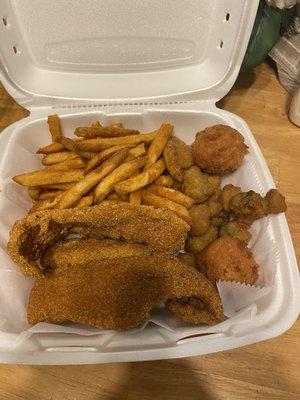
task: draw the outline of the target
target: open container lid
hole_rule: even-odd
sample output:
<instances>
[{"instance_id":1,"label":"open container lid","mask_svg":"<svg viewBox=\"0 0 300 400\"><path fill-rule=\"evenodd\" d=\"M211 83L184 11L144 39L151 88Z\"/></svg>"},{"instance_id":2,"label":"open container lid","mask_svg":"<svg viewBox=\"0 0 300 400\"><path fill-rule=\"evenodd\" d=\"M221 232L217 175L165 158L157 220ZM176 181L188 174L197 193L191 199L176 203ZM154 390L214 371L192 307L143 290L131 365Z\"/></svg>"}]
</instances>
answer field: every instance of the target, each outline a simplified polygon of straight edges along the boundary
<instances>
[{"instance_id":1,"label":"open container lid","mask_svg":"<svg viewBox=\"0 0 300 400\"><path fill-rule=\"evenodd\" d=\"M96 0L58 0L54 2L47 0L1 0L0 32L1 78L8 91L19 103L29 108L92 101L100 104L154 100L161 102L172 101L219 100L230 90L239 71L251 32L259 0L114 0L110 1Z\"/></svg>"}]
</instances>

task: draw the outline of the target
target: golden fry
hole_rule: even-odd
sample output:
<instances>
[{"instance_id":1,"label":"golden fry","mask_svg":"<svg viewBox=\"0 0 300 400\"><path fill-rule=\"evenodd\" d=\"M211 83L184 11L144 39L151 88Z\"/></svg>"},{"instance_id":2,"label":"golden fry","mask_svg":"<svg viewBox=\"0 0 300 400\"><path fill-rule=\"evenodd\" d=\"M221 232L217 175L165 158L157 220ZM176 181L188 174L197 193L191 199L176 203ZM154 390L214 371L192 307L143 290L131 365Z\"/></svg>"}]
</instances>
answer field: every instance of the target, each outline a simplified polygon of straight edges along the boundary
<instances>
[{"instance_id":1,"label":"golden fry","mask_svg":"<svg viewBox=\"0 0 300 400\"><path fill-rule=\"evenodd\" d=\"M64 145L63 144L54 142L46 146L42 147L39 148L36 153L39 154L47 154L59 152L66 149Z\"/></svg>"},{"instance_id":2,"label":"golden fry","mask_svg":"<svg viewBox=\"0 0 300 400\"><path fill-rule=\"evenodd\" d=\"M62 194L61 194L59 195L58 195L54 198L39 200L36 202L34 204L28 213L30 214L38 211L47 210L56 208L58 202Z\"/></svg>"},{"instance_id":3,"label":"golden fry","mask_svg":"<svg viewBox=\"0 0 300 400\"><path fill-rule=\"evenodd\" d=\"M51 184L64 183L76 182L80 181L83 177L83 170L79 169L72 171L59 171L47 169L48 170L40 170L22 174L16 176L12 178L15 182L24 186L42 186Z\"/></svg>"},{"instance_id":4,"label":"golden fry","mask_svg":"<svg viewBox=\"0 0 300 400\"><path fill-rule=\"evenodd\" d=\"M90 206L93 204L93 195L88 195L83 197L72 207L77 208L82 208Z\"/></svg>"},{"instance_id":5,"label":"golden fry","mask_svg":"<svg viewBox=\"0 0 300 400\"><path fill-rule=\"evenodd\" d=\"M62 190L64 191L70 189L76 183L59 183L57 184L51 184L43 186L39 186L39 188L46 190L51 190L55 189L58 190Z\"/></svg>"},{"instance_id":6,"label":"golden fry","mask_svg":"<svg viewBox=\"0 0 300 400\"><path fill-rule=\"evenodd\" d=\"M94 127L96 126L90 127L79 127L75 129L75 135L78 136L83 137L87 139L100 137L104 138L119 137L124 136L135 135L139 134L139 131L131 129L127 129L114 125L110 125L112 126L102 127Z\"/></svg>"},{"instance_id":7,"label":"golden fry","mask_svg":"<svg viewBox=\"0 0 300 400\"><path fill-rule=\"evenodd\" d=\"M142 197L142 192L141 190L137 190L137 191L130 193L130 195L129 200L130 204L137 205L141 205Z\"/></svg>"},{"instance_id":8,"label":"golden fry","mask_svg":"<svg viewBox=\"0 0 300 400\"><path fill-rule=\"evenodd\" d=\"M154 185L170 187L171 186L174 184L174 181L172 177L168 175L162 175L156 179L153 183Z\"/></svg>"},{"instance_id":9,"label":"golden fry","mask_svg":"<svg viewBox=\"0 0 300 400\"><path fill-rule=\"evenodd\" d=\"M115 153L99 167L88 174L75 185L70 189L64 193L58 204L58 208L61 209L69 208L75 204L80 198L86 194L105 177L118 167L126 157L128 153L128 149L122 149Z\"/></svg>"},{"instance_id":10,"label":"golden fry","mask_svg":"<svg viewBox=\"0 0 300 400\"><path fill-rule=\"evenodd\" d=\"M157 132L151 144L147 154L148 160L144 168L144 170L146 170L158 160L162 154L165 146L171 135L173 130L173 126L169 124L162 124L158 131Z\"/></svg>"},{"instance_id":11,"label":"golden fry","mask_svg":"<svg viewBox=\"0 0 300 400\"><path fill-rule=\"evenodd\" d=\"M159 196L170 200L174 202L182 205L186 207L187 208L191 208L194 202L194 200L181 192L174 189L162 186L154 185L152 185L146 189L155 194Z\"/></svg>"},{"instance_id":12,"label":"golden fry","mask_svg":"<svg viewBox=\"0 0 300 400\"><path fill-rule=\"evenodd\" d=\"M155 132L144 134L135 135L118 137L110 138L97 138L84 140L77 142L75 142L75 146L76 150L88 150L96 152L97 151L101 151L111 146L120 145L127 145L125 146L136 145L143 143L150 144L155 137L156 131Z\"/></svg>"},{"instance_id":13,"label":"golden fry","mask_svg":"<svg viewBox=\"0 0 300 400\"><path fill-rule=\"evenodd\" d=\"M41 188L32 186L33 187L28 187L28 193L32 200L36 201L36 199L37 201L41 192Z\"/></svg>"},{"instance_id":14,"label":"golden fry","mask_svg":"<svg viewBox=\"0 0 300 400\"><path fill-rule=\"evenodd\" d=\"M145 190L142 191L142 203L148 205L150 205L156 208L166 208L170 210L183 219L190 225L192 224L192 221L188 211L185 207L179 204L167 199L161 197L156 195L145 189Z\"/></svg>"},{"instance_id":15,"label":"golden fry","mask_svg":"<svg viewBox=\"0 0 300 400\"><path fill-rule=\"evenodd\" d=\"M55 142L59 142L63 135L62 136L62 132L59 117L56 115L49 115L48 118L47 122L49 126L49 130L52 137L53 144Z\"/></svg>"},{"instance_id":16,"label":"golden fry","mask_svg":"<svg viewBox=\"0 0 300 400\"><path fill-rule=\"evenodd\" d=\"M137 158L133 160L124 163L117 168L104 179L99 183L95 190L94 195L94 203L98 203L104 199L115 187L115 185L131 176L135 173L142 167L146 164L146 158ZM116 192L120 195L127 194L125 193L120 193Z\"/></svg>"},{"instance_id":17,"label":"golden fry","mask_svg":"<svg viewBox=\"0 0 300 400\"><path fill-rule=\"evenodd\" d=\"M46 191L40 194L38 200L41 200L53 198L60 194L64 193L64 191L62 190L49 190L51 191Z\"/></svg>"},{"instance_id":18,"label":"golden fry","mask_svg":"<svg viewBox=\"0 0 300 400\"><path fill-rule=\"evenodd\" d=\"M53 170L60 171L65 171L77 169L81 169L85 167L85 163L84 162L80 157L78 157L68 160L55 164L48 166L47 169L53 171Z\"/></svg>"},{"instance_id":19,"label":"golden fry","mask_svg":"<svg viewBox=\"0 0 300 400\"><path fill-rule=\"evenodd\" d=\"M121 145L116 145L118 146L113 146L108 148L97 154L89 161L85 171L85 173L87 173L91 171L97 167L104 161L113 154L121 149L130 147L131 146Z\"/></svg>"},{"instance_id":20,"label":"golden fry","mask_svg":"<svg viewBox=\"0 0 300 400\"><path fill-rule=\"evenodd\" d=\"M77 154L85 159L89 160L93 158L95 155L96 154L88 151L81 151L76 148L75 143L79 141L78 139L72 140L74 139L63 137L60 139L60 143L64 145L65 148Z\"/></svg>"},{"instance_id":21,"label":"golden fry","mask_svg":"<svg viewBox=\"0 0 300 400\"><path fill-rule=\"evenodd\" d=\"M116 185L115 190L118 194L122 194L129 193L136 191L150 184L162 174L165 169L165 164L163 160L164 159L160 159L147 170L125 181L121 182Z\"/></svg>"},{"instance_id":22,"label":"golden fry","mask_svg":"<svg viewBox=\"0 0 300 400\"><path fill-rule=\"evenodd\" d=\"M78 157L79 156L75 153L68 151L64 151L60 152L48 154L43 157L42 164L45 165L51 165L55 164L68 160L73 159Z\"/></svg>"}]
</instances>

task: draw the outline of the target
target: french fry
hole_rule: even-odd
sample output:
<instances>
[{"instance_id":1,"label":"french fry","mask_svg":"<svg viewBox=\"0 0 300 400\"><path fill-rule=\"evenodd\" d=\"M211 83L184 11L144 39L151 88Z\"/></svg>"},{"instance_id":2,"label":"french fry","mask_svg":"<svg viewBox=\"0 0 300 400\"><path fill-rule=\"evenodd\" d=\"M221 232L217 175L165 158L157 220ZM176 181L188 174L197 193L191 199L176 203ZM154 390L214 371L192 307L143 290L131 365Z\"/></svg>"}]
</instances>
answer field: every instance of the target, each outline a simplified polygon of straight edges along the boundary
<instances>
[{"instance_id":1,"label":"french fry","mask_svg":"<svg viewBox=\"0 0 300 400\"><path fill-rule=\"evenodd\" d=\"M147 190L157 195L158 196L168 199L174 202L182 205L188 209L193 205L194 201L193 199L179 191L174 189L162 186L154 185L150 185L152 186L147 187Z\"/></svg>"},{"instance_id":2,"label":"french fry","mask_svg":"<svg viewBox=\"0 0 300 400\"><path fill-rule=\"evenodd\" d=\"M157 132L151 144L147 154L148 160L144 168L144 171L148 169L159 159L163 152L165 146L167 142L172 134L173 128L173 126L169 124L162 124L158 131Z\"/></svg>"},{"instance_id":3,"label":"french fry","mask_svg":"<svg viewBox=\"0 0 300 400\"><path fill-rule=\"evenodd\" d=\"M87 173L96 168L97 167L110 156L121 149L130 147L131 146L121 145L117 145L119 146L114 146L110 147L95 155L88 163L86 168L85 173Z\"/></svg>"},{"instance_id":4,"label":"french fry","mask_svg":"<svg viewBox=\"0 0 300 400\"><path fill-rule=\"evenodd\" d=\"M40 194L38 200L48 199L53 198L60 194L64 193L64 191L62 190L49 190L51 191L46 191Z\"/></svg>"},{"instance_id":5,"label":"french fry","mask_svg":"<svg viewBox=\"0 0 300 400\"><path fill-rule=\"evenodd\" d=\"M67 171L58 171L54 170L47 169L49 170L40 170L22 174L11 178L17 183L24 186L41 186L62 183L79 182L83 177L83 170L80 169Z\"/></svg>"},{"instance_id":6,"label":"french fry","mask_svg":"<svg viewBox=\"0 0 300 400\"><path fill-rule=\"evenodd\" d=\"M129 196L127 195L119 196L116 192L112 192L104 199L109 200L117 200L125 202L128 202L129 198Z\"/></svg>"},{"instance_id":7,"label":"french fry","mask_svg":"<svg viewBox=\"0 0 300 400\"><path fill-rule=\"evenodd\" d=\"M153 183L154 185L163 186L169 187L173 185L174 181L172 177L169 175L162 175L156 179Z\"/></svg>"},{"instance_id":8,"label":"french fry","mask_svg":"<svg viewBox=\"0 0 300 400\"><path fill-rule=\"evenodd\" d=\"M166 208L172 211L181 218L183 219L190 225L192 224L192 220L190 215L187 209L183 206L170 200L161 197L156 195L145 189L143 190L142 191L142 203L146 205L150 205L156 208Z\"/></svg>"},{"instance_id":9,"label":"french fry","mask_svg":"<svg viewBox=\"0 0 300 400\"><path fill-rule=\"evenodd\" d=\"M76 169L80 169L85 168L86 165L84 161L79 157L78 157L68 160L55 164L48 166L47 169L50 170L64 171Z\"/></svg>"},{"instance_id":10,"label":"french fry","mask_svg":"<svg viewBox=\"0 0 300 400\"><path fill-rule=\"evenodd\" d=\"M64 151L60 152L48 154L43 157L42 164L45 165L51 165L55 164L68 160L73 159L78 157L79 156L75 153L68 151Z\"/></svg>"},{"instance_id":11,"label":"french fry","mask_svg":"<svg viewBox=\"0 0 300 400\"><path fill-rule=\"evenodd\" d=\"M48 122L50 134L51 134L53 143L55 142L59 142L62 136L62 132L59 117L56 115L49 115L48 118L47 122Z\"/></svg>"},{"instance_id":12,"label":"french fry","mask_svg":"<svg viewBox=\"0 0 300 400\"><path fill-rule=\"evenodd\" d=\"M30 210L29 209L29 214L39 211L45 210L52 209L56 208L58 202L62 194L61 194L53 198L39 200L36 202L34 204Z\"/></svg>"},{"instance_id":13,"label":"french fry","mask_svg":"<svg viewBox=\"0 0 300 400\"><path fill-rule=\"evenodd\" d=\"M127 136L108 138L98 138L82 140L78 142L75 142L75 146L76 150L86 150L95 152L97 151L101 151L109 147L117 145L124 145L128 146L133 145L135 146L141 143L150 144L155 137L156 131L155 132L143 134Z\"/></svg>"},{"instance_id":14,"label":"french fry","mask_svg":"<svg viewBox=\"0 0 300 400\"><path fill-rule=\"evenodd\" d=\"M146 171L143 172L138 175L119 183L115 187L115 191L120 195L137 191L137 190L141 189L150 184L162 174L166 167L164 162L162 158L161 158Z\"/></svg>"},{"instance_id":15,"label":"french fry","mask_svg":"<svg viewBox=\"0 0 300 400\"><path fill-rule=\"evenodd\" d=\"M46 146L42 147L39 148L36 153L39 154L47 154L59 152L66 149L64 145L63 144L54 142Z\"/></svg>"},{"instance_id":16,"label":"french fry","mask_svg":"<svg viewBox=\"0 0 300 400\"><path fill-rule=\"evenodd\" d=\"M139 134L140 132L136 130L119 127L115 125L110 125L112 126L102 127L80 127L76 128L74 132L76 136L83 137L87 139L100 137L105 138L111 138L124 136L135 135Z\"/></svg>"},{"instance_id":17,"label":"french fry","mask_svg":"<svg viewBox=\"0 0 300 400\"><path fill-rule=\"evenodd\" d=\"M130 193L130 195L129 200L130 204L136 205L137 207L137 205L141 205L142 196L142 192L141 190L137 190L137 191Z\"/></svg>"},{"instance_id":18,"label":"french fry","mask_svg":"<svg viewBox=\"0 0 300 400\"><path fill-rule=\"evenodd\" d=\"M77 149L75 145L76 141L69 138L63 137L60 139L60 143L67 149L74 153L76 153L80 156L88 160L92 159L95 155L94 153L87 151L81 151ZM78 143L78 140L77 141Z\"/></svg>"},{"instance_id":19,"label":"french fry","mask_svg":"<svg viewBox=\"0 0 300 400\"><path fill-rule=\"evenodd\" d=\"M41 188L32 186L33 187L28 187L28 193L32 200L37 201L39 197L41 192Z\"/></svg>"},{"instance_id":20,"label":"french fry","mask_svg":"<svg viewBox=\"0 0 300 400\"><path fill-rule=\"evenodd\" d=\"M134 147L130 150L128 155L125 161L130 161L134 159L135 158L140 157L145 155L146 151L144 143L140 143L140 144L135 147Z\"/></svg>"},{"instance_id":21,"label":"french fry","mask_svg":"<svg viewBox=\"0 0 300 400\"><path fill-rule=\"evenodd\" d=\"M37 187L46 190L62 190L64 191L70 189L76 183L57 183L59 184L55 184L42 186Z\"/></svg>"},{"instance_id":22,"label":"french fry","mask_svg":"<svg viewBox=\"0 0 300 400\"><path fill-rule=\"evenodd\" d=\"M104 178L98 185L95 190L94 195L94 202L97 203L101 202L114 188L116 184L131 176L137 172L140 168L144 166L146 162L146 158L137 158L133 160L122 164L111 173ZM127 193L117 193L121 196Z\"/></svg>"},{"instance_id":23,"label":"french fry","mask_svg":"<svg viewBox=\"0 0 300 400\"><path fill-rule=\"evenodd\" d=\"M78 200L86 194L96 185L104 178L118 167L126 157L128 153L128 149L122 149L115 153L99 167L88 174L75 185L70 189L64 193L58 204L58 209L63 209L72 207Z\"/></svg>"},{"instance_id":24,"label":"french fry","mask_svg":"<svg viewBox=\"0 0 300 400\"><path fill-rule=\"evenodd\" d=\"M82 208L90 206L93 204L93 195L88 195L83 197L72 207L77 208Z\"/></svg>"}]
</instances>

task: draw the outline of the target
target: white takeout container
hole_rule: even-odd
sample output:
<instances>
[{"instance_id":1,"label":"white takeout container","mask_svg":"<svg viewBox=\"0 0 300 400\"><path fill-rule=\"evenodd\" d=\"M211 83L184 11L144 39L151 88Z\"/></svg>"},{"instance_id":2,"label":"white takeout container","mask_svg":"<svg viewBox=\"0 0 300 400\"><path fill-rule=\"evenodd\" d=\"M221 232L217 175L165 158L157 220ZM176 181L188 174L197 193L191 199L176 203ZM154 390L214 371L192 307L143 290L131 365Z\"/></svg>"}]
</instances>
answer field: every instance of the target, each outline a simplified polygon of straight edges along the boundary
<instances>
[{"instance_id":1,"label":"white takeout container","mask_svg":"<svg viewBox=\"0 0 300 400\"><path fill-rule=\"evenodd\" d=\"M175 133L188 143L192 142L194 133L208 126L219 123L231 125L242 133L251 151L246 162L252 166L243 189L254 189L264 194L274 183L260 150L246 123L236 115L217 108L216 104L232 87L240 68L250 35L259 0L172 0L110 1L80 0L51 2L47 0L1 0L0 22L1 80L10 94L22 105L30 110L30 116L9 126L0 136L0 209L1 221L0 242L2 251L6 251L7 232L3 232L2 225L14 223L3 205L4 185L12 175L24 171L22 160L18 159L20 144L34 160L36 147L49 143L46 120L48 115L56 113L61 117L63 129L71 134L75 127L89 123L98 119L105 122L120 121L133 128L157 127L164 120L175 124ZM18 334L14 329L3 331L0 314L0 362L39 364L72 364L151 360L205 354L238 347L274 337L284 332L294 323L299 311L299 279L295 256L285 216L281 214L269 218L268 232L277 245L277 272L273 288L268 295L256 302L257 312L250 322L234 322L225 329L216 327L204 334L180 334L172 341L159 326L155 326L143 331L138 340L131 334L113 334L108 345L99 335L53 334L34 334L17 346L10 345ZM25 201L21 187L17 202ZM1 297L1 286L7 282L0 282L0 302L5 300ZM32 161L32 169L38 166L38 161Z\"/></svg>"}]
</instances>

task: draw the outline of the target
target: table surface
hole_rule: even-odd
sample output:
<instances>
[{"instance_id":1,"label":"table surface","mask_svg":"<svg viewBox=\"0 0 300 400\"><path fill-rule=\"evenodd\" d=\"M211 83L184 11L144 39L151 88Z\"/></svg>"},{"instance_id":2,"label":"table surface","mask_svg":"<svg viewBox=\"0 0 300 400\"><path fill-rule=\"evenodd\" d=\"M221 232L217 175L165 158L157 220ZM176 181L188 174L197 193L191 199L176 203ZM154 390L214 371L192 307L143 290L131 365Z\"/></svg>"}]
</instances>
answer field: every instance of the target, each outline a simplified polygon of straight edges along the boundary
<instances>
[{"instance_id":1,"label":"table surface","mask_svg":"<svg viewBox=\"0 0 300 400\"><path fill-rule=\"evenodd\" d=\"M0 366L0 399L5 400L20 399L37 400L63 399L108 400L146 400L151 399L162 400L183 400L200 399L204 400L269 399L291 400L300 398L300 320L286 333L275 339L238 349L210 355L176 360L136 363L77 366L24 366L4 365ZM298 260L300 255L300 181L299 177L300 163L300 129L290 123L287 116L290 98L286 91L281 87L273 70L268 64L263 64L254 70L240 75L234 87L226 98L220 102L219 106L235 113L247 121L267 161L277 186L286 197L288 205L287 217L292 235ZM13 122L28 115L28 111L19 106L0 85L0 131Z\"/></svg>"}]
</instances>

